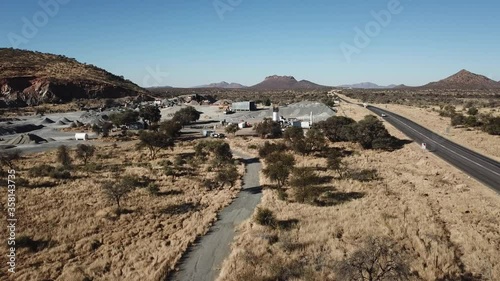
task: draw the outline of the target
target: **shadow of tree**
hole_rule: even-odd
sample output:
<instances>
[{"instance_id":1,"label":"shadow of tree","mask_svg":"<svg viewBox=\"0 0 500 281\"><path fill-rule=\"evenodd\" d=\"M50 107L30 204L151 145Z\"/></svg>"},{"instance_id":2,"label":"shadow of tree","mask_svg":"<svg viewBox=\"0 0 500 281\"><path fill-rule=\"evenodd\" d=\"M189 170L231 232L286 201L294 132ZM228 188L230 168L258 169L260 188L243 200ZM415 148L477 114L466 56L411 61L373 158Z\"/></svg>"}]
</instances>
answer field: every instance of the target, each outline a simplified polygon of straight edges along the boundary
<instances>
[{"instance_id":1,"label":"shadow of tree","mask_svg":"<svg viewBox=\"0 0 500 281\"><path fill-rule=\"evenodd\" d=\"M299 220L297 219L291 219L287 220L278 220L277 223L277 228L281 229L282 230L290 230L297 226L297 225L299 222Z\"/></svg>"},{"instance_id":2,"label":"shadow of tree","mask_svg":"<svg viewBox=\"0 0 500 281\"><path fill-rule=\"evenodd\" d=\"M171 196L180 195L184 194L184 191L178 190L170 190L168 191L160 192L159 191L158 196Z\"/></svg>"},{"instance_id":3,"label":"shadow of tree","mask_svg":"<svg viewBox=\"0 0 500 281\"><path fill-rule=\"evenodd\" d=\"M165 208L161 211L161 213L169 215L179 215L188 213L193 211L197 211L203 208L202 207L202 206L198 204L190 203L181 203L183 204L171 205Z\"/></svg>"},{"instance_id":4,"label":"shadow of tree","mask_svg":"<svg viewBox=\"0 0 500 281\"><path fill-rule=\"evenodd\" d=\"M329 206L333 206L349 202L354 200L363 198L366 194L361 192L337 192L329 191L327 192L326 192L320 197L314 200L314 203L319 206L325 207Z\"/></svg>"},{"instance_id":5,"label":"shadow of tree","mask_svg":"<svg viewBox=\"0 0 500 281\"><path fill-rule=\"evenodd\" d=\"M258 194L262 193L262 187L260 186L256 187L253 187L240 190L242 191L240 192L244 192L252 194Z\"/></svg>"},{"instance_id":6,"label":"shadow of tree","mask_svg":"<svg viewBox=\"0 0 500 281\"><path fill-rule=\"evenodd\" d=\"M242 162L246 165L254 164L256 163L260 163L260 159L258 158L251 158L249 159L242 159Z\"/></svg>"},{"instance_id":7,"label":"shadow of tree","mask_svg":"<svg viewBox=\"0 0 500 281\"><path fill-rule=\"evenodd\" d=\"M350 170L346 171L344 177L346 178L350 178L360 182L368 182L382 179L381 178L378 174L378 171L375 169L364 169L362 170Z\"/></svg>"},{"instance_id":8,"label":"shadow of tree","mask_svg":"<svg viewBox=\"0 0 500 281\"><path fill-rule=\"evenodd\" d=\"M16 240L16 244L17 248L27 248L29 251L34 252L38 252L54 244L54 242L49 240L34 240L31 238L27 236L22 236L17 239Z\"/></svg>"}]
</instances>

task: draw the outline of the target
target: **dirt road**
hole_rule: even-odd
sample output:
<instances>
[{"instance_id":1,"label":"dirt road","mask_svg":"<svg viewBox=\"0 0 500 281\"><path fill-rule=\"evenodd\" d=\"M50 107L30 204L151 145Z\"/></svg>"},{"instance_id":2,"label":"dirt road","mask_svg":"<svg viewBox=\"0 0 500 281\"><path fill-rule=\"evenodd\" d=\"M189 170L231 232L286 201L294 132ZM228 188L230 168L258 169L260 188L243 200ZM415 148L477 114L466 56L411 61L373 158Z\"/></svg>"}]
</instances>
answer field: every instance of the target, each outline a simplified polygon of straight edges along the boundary
<instances>
[{"instance_id":1,"label":"dirt road","mask_svg":"<svg viewBox=\"0 0 500 281\"><path fill-rule=\"evenodd\" d=\"M259 160L236 154L236 156L245 159L247 172L244 177L244 184L242 190L232 204L227 207L220 212L218 221L212 226L207 235L203 236L199 241L187 250L180 263L179 270L167 278L167 280L184 281L212 281L217 278L223 261L230 253L230 246L235 234L235 227L250 217L259 203L262 196L259 178L259 173L261 166Z\"/></svg>"}]
</instances>

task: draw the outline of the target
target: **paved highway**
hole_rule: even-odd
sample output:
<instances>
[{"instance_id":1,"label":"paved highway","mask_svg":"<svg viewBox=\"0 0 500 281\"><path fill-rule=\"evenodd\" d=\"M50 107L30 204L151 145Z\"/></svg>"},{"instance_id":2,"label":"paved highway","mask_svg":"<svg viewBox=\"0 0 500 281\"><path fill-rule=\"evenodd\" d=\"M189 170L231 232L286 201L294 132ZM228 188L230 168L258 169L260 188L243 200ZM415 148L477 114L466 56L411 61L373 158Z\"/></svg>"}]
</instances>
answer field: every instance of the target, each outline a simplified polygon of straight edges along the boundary
<instances>
[{"instance_id":1,"label":"paved highway","mask_svg":"<svg viewBox=\"0 0 500 281\"><path fill-rule=\"evenodd\" d=\"M384 119L419 144L426 143L428 150L459 169L500 193L500 163L496 161L457 144L417 124L406 118L386 110L372 106L366 108L380 116L383 114L388 115Z\"/></svg>"}]
</instances>

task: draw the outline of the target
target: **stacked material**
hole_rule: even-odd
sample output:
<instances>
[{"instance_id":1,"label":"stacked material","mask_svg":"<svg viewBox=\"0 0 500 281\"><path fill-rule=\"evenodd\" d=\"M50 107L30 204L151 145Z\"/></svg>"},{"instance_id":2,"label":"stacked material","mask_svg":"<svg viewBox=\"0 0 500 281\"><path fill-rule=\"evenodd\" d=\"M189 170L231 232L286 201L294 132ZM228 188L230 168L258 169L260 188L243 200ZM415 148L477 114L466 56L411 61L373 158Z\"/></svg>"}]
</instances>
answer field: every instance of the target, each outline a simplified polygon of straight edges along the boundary
<instances>
[{"instance_id":1,"label":"stacked material","mask_svg":"<svg viewBox=\"0 0 500 281\"><path fill-rule=\"evenodd\" d=\"M102 126L105 122L104 117L103 119L104 114L98 112L92 111L90 111L85 113L80 116L80 121L88 125L97 125Z\"/></svg>"},{"instance_id":2,"label":"stacked material","mask_svg":"<svg viewBox=\"0 0 500 281\"><path fill-rule=\"evenodd\" d=\"M0 126L0 135L6 135L20 133L25 133L37 130L44 128L44 126L43 125L25 124L22 124L18 125L14 125Z\"/></svg>"},{"instance_id":3,"label":"stacked material","mask_svg":"<svg viewBox=\"0 0 500 281\"><path fill-rule=\"evenodd\" d=\"M23 134L5 142L5 144L10 145L18 145L35 144L45 143L49 142L45 139L38 136L34 134Z\"/></svg>"},{"instance_id":4,"label":"stacked material","mask_svg":"<svg viewBox=\"0 0 500 281\"><path fill-rule=\"evenodd\" d=\"M51 124L55 123L54 121L49 118L44 118L42 122L40 123L43 124Z\"/></svg>"}]
</instances>

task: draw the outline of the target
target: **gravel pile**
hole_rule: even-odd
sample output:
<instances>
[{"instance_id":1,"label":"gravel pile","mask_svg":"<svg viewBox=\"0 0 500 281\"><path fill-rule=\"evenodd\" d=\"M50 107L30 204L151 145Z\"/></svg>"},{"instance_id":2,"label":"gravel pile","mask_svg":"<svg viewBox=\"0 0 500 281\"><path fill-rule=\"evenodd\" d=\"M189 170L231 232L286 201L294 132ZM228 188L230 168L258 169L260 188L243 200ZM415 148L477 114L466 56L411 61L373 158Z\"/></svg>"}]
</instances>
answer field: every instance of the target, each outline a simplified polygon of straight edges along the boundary
<instances>
[{"instance_id":1,"label":"gravel pile","mask_svg":"<svg viewBox=\"0 0 500 281\"><path fill-rule=\"evenodd\" d=\"M23 134L5 142L4 144L11 145L16 145L35 144L45 143L49 142L45 139L38 136L34 134Z\"/></svg>"}]
</instances>

